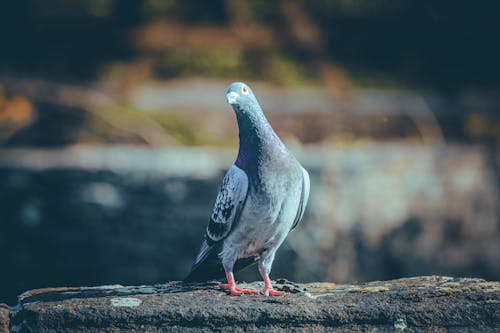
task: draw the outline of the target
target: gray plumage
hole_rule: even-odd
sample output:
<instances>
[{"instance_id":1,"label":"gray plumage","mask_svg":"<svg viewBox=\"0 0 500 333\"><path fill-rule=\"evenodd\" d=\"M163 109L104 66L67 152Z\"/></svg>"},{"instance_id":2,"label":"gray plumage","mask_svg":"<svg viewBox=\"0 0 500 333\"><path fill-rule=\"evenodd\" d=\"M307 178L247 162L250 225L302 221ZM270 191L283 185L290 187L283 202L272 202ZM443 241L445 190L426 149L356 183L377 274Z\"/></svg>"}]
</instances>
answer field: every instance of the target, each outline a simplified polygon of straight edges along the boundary
<instances>
[{"instance_id":1,"label":"gray plumage","mask_svg":"<svg viewBox=\"0 0 500 333\"><path fill-rule=\"evenodd\" d=\"M285 239L287 235L302 219L309 196L309 176L307 172L287 149L271 127L251 89L245 83L237 82L228 86L226 98L236 114L238 123L240 142L238 156L234 165L229 169L224 178L206 231L205 238L191 272L185 281L201 281L222 277L225 270L227 274L251 264L257 262L264 281L268 278L276 251Z\"/></svg>"}]
</instances>

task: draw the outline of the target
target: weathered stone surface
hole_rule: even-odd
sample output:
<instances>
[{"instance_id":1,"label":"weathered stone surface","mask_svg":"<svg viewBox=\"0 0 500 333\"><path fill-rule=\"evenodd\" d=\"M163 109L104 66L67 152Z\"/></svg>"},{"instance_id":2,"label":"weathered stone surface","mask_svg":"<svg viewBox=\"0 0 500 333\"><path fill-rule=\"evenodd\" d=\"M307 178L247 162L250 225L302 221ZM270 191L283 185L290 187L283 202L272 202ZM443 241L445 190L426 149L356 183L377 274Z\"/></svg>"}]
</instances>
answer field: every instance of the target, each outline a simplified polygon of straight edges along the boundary
<instances>
[{"instance_id":1,"label":"weathered stone surface","mask_svg":"<svg viewBox=\"0 0 500 333\"><path fill-rule=\"evenodd\" d=\"M21 295L17 313L12 313L11 332L179 332L218 332L222 331L241 332L327 331L340 332L356 330L384 332L405 331L492 332L500 329L500 283L481 280L430 276L353 285L336 285L332 283L295 284L284 280L277 280L277 288L292 292L288 297L243 296L234 297L219 289L216 283L198 284L184 284L180 282L171 282L163 285L128 287L118 285L88 288L65 288L32 290ZM247 287L260 288L260 283L247 284Z\"/></svg>"}]
</instances>

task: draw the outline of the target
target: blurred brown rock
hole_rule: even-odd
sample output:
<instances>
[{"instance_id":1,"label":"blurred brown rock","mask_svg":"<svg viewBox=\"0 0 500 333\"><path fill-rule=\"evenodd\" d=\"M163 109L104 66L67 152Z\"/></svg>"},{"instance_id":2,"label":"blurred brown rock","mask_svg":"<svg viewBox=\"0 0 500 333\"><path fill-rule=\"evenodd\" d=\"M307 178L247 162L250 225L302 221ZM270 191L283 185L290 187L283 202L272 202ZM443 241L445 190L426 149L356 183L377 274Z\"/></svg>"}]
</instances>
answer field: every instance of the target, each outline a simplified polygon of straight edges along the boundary
<instances>
[{"instance_id":1,"label":"blurred brown rock","mask_svg":"<svg viewBox=\"0 0 500 333\"><path fill-rule=\"evenodd\" d=\"M27 97L19 95L15 95L9 98L5 94L4 88L0 85L0 142L10 136L18 130L27 126L33 122L35 115L34 107Z\"/></svg>"},{"instance_id":2,"label":"blurred brown rock","mask_svg":"<svg viewBox=\"0 0 500 333\"><path fill-rule=\"evenodd\" d=\"M9 311L7 305L3 304L0 303L0 332L9 332Z\"/></svg>"}]
</instances>

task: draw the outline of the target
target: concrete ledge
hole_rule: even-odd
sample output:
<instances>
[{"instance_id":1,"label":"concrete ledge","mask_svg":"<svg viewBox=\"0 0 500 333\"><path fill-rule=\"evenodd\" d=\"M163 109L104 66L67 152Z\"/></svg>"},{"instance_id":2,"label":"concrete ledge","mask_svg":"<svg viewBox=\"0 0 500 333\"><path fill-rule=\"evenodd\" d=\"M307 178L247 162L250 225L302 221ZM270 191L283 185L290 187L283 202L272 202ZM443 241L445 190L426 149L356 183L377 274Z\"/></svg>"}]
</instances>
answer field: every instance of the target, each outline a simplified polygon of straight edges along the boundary
<instances>
[{"instance_id":1,"label":"concrete ledge","mask_svg":"<svg viewBox=\"0 0 500 333\"><path fill-rule=\"evenodd\" d=\"M26 292L20 296L17 311L11 313L10 332L173 332L217 332L222 331L255 332L326 331L341 332L355 330L384 332L403 331L493 332L500 330L500 283L474 279L465 279L431 276L369 283L356 285L336 285L332 283L295 284L285 280L277 280L278 289L290 291L291 295L286 297L244 296L234 297L219 289L216 282L201 284L184 284L180 282L172 282L162 285L127 287L119 285L94 287L39 289ZM0 308L0 324L5 325L5 308ZM245 286L261 289L261 283L255 282Z\"/></svg>"}]
</instances>

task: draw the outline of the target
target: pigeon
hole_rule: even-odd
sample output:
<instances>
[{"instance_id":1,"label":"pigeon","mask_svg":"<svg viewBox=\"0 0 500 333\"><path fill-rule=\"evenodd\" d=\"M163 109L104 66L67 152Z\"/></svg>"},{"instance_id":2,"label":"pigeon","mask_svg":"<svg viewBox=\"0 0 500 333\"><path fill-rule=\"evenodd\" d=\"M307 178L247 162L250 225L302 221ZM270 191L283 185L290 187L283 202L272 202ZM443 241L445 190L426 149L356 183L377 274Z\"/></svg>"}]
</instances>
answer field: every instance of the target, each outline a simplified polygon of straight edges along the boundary
<instances>
[{"instance_id":1,"label":"pigeon","mask_svg":"<svg viewBox=\"0 0 500 333\"><path fill-rule=\"evenodd\" d=\"M236 82L229 85L226 92L226 100L235 112L239 129L239 149L236 161L224 176L206 231L204 239L191 271L184 281L188 282L205 281L227 277L227 283L218 285L224 289L228 289L231 295L260 294L257 290L239 288L235 281L234 272L256 263L265 286L261 293L267 296L281 296L287 293L273 289L269 276L276 252L290 231L294 229L303 217L310 190L310 182L308 173L286 147L277 135L266 118L251 88L246 83Z\"/></svg>"}]
</instances>

